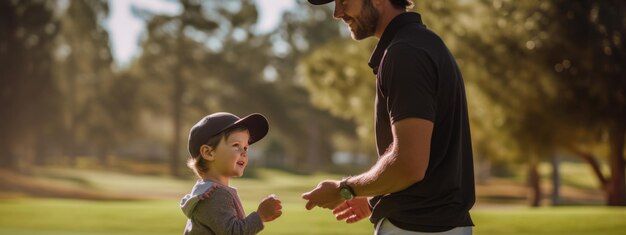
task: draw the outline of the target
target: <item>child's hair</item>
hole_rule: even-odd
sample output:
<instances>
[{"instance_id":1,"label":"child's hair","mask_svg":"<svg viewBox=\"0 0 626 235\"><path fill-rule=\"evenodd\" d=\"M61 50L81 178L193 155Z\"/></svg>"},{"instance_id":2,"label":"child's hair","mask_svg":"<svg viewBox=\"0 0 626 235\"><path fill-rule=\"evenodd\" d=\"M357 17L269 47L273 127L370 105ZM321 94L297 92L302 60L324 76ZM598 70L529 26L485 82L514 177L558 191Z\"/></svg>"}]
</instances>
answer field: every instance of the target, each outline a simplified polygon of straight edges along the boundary
<instances>
[{"instance_id":1,"label":"child's hair","mask_svg":"<svg viewBox=\"0 0 626 235\"><path fill-rule=\"evenodd\" d=\"M187 165L198 177L202 178L205 172L207 172L209 169L208 161L201 157L201 153L187 160ZM242 131L246 131L249 129L244 126L239 126L234 128L228 129L214 136L209 138L205 144L209 146L214 149L217 147L222 139L226 139L235 132Z\"/></svg>"}]
</instances>

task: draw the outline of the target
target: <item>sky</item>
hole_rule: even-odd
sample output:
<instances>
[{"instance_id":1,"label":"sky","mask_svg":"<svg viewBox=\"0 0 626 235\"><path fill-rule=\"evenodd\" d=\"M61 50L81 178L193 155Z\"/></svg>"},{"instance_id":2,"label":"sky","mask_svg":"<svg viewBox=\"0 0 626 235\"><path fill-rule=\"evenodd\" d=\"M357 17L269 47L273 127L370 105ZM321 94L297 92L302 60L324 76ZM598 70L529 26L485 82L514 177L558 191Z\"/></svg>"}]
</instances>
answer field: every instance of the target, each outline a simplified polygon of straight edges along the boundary
<instances>
[{"instance_id":1,"label":"sky","mask_svg":"<svg viewBox=\"0 0 626 235\"><path fill-rule=\"evenodd\" d=\"M134 56L138 54L139 37L144 29L145 23L140 19L135 17L131 12L131 5L152 11L162 12L170 14L175 14L179 13L181 9L176 3L160 0L109 0L110 8L110 15L105 24L109 31L111 42L112 52L118 66L123 67L128 64ZM296 4L294 0L255 0L259 10L259 22L256 28L261 32L267 32L275 28L278 24L283 11L292 7Z\"/></svg>"}]
</instances>

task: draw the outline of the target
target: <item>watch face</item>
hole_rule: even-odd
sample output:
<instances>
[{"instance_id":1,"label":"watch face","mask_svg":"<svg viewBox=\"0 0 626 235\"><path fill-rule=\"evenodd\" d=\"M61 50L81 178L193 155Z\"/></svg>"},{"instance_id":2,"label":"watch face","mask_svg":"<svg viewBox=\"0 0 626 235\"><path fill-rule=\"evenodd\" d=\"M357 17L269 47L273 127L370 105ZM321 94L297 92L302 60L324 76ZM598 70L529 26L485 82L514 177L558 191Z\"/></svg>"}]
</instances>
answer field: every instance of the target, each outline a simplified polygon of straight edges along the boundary
<instances>
[{"instance_id":1,"label":"watch face","mask_svg":"<svg viewBox=\"0 0 626 235\"><path fill-rule=\"evenodd\" d=\"M353 198L353 196L350 191L346 188L341 188L339 192L340 192L340 194L344 199L349 200Z\"/></svg>"}]
</instances>

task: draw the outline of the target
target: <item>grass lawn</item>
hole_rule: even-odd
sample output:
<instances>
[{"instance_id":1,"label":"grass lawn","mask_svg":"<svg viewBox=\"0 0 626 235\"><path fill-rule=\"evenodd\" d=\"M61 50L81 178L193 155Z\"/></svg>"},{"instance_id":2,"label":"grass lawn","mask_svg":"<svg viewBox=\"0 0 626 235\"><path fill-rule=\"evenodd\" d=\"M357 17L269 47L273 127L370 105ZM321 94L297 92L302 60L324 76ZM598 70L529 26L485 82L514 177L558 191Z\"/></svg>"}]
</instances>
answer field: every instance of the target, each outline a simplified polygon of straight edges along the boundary
<instances>
[{"instance_id":1,"label":"grass lawn","mask_svg":"<svg viewBox=\"0 0 626 235\"><path fill-rule=\"evenodd\" d=\"M178 206L179 198L190 190L194 182L193 179L183 180L166 177L124 174L122 173L59 169L40 169L36 175L21 179L20 184L31 181L60 188L85 189L96 192L121 194L122 198L135 198L143 196L152 200L92 200L37 198L16 196L0 199L0 235L38 235L75 234L88 235L121 234L138 235L181 234L186 220ZM339 175L320 174L310 175L295 175L279 171L267 170L258 170L255 178L241 178L232 180L231 185L237 187L247 213L255 210L261 198L274 193L283 201L283 216L275 221L268 223L261 234L373 234L373 226L366 220L350 225L335 220L330 211L317 208L311 211L306 211L300 195L312 188L322 179L340 179ZM477 226L474 230L475 234L483 235L498 234L530 234L534 235L549 234L626 234L626 208L611 208L598 206L545 207L537 209L506 205L485 206L478 204L471 213Z\"/></svg>"},{"instance_id":2,"label":"grass lawn","mask_svg":"<svg viewBox=\"0 0 626 235\"><path fill-rule=\"evenodd\" d=\"M95 235L106 234L152 235L167 234L181 234L185 221L174 200L123 201L91 201L67 199L0 199L0 234L12 235L71 234ZM536 235L547 234L623 234L626 229L626 208L586 207L558 207L535 209L520 208L512 209L476 209L472 214L477 225L473 232L480 235L501 234L531 234ZM372 234L372 225L366 221L348 225L334 220L328 210L315 209L307 212L301 203L285 203L283 216L277 220L267 224L262 234ZM249 212L253 201L244 201Z\"/></svg>"},{"instance_id":3,"label":"grass lawn","mask_svg":"<svg viewBox=\"0 0 626 235\"><path fill-rule=\"evenodd\" d=\"M132 201L95 201L56 199L21 199L17 200L0 200L0 234L14 235L39 234L125 234L147 235L166 234L181 234L186 220L177 206L177 202L168 200ZM351 225L347 225L334 219L329 211L319 209L307 212L301 204L293 203L284 203L284 216L271 223L267 223L263 234L366 234L371 233L371 225L366 221ZM253 202L243 201L245 205L253 205ZM247 206L246 211L249 212L253 209Z\"/></svg>"}]
</instances>

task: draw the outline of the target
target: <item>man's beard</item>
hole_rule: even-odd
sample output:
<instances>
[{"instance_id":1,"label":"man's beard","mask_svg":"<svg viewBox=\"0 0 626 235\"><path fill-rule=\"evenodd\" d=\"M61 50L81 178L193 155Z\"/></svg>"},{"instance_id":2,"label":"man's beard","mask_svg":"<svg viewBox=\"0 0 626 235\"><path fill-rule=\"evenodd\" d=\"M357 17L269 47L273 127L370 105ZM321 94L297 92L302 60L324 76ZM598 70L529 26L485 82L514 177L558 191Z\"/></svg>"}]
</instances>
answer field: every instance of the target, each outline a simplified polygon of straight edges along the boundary
<instances>
[{"instance_id":1,"label":"man's beard","mask_svg":"<svg viewBox=\"0 0 626 235\"><path fill-rule=\"evenodd\" d=\"M354 20L355 27L353 29L352 34L352 38L356 40L360 40L374 35L379 18L379 14L373 6L370 0L365 1L358 18L354 18L349 16L348 17Z\"/></svg>"}]
</instances>

